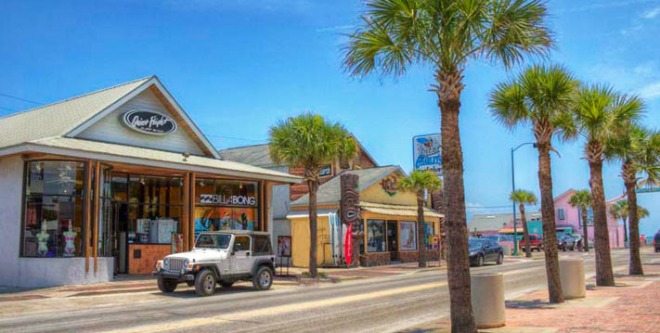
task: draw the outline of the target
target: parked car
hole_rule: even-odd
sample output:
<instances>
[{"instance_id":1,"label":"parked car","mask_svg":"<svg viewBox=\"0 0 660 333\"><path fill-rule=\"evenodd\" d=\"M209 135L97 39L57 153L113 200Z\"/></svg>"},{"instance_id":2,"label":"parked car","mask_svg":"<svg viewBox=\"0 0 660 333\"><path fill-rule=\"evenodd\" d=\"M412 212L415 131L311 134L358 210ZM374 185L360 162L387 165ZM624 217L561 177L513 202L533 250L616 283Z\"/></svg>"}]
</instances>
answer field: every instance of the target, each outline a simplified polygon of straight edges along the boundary
<instances>
[{"instance_id":1,"label":"parked car","mask_svg":"<svg viewBox=\"0 0 660 333\"><path fill-rule=\"evenodd\" d=\"M194 286L196 294L200 296L209 296L215 293L216 284L220 284L223 287L228 288L232 286L234 282L241 280L252 281L254 288L260 290L265 290L271 287L274 274L274 263L275 257L272 250L269 234L264 232L236 231L223 231L221 232L203 232L197 238L194 248L190 251L168 255L162 260L158 261L154 275L157 276L159 289L163 292L168 293L174 292L179 283L186 283L190 286Z\"/></svg>"},{"instance_id":2,"label":"parked car","mask_svg":"<svg viewBox=\"0 0 660 333\"><path fill-rule=\"evenodd\" d=\"M481 266L487 261L495 261L498 265L503 263L504 256L502 247L494 241L490 239L484 238L469 238L468 242L469 250L470 262L472 266Z\"/></svg>"},{"instance_id":3,"label":"parked car","mask_svg":"<svg viewBox=\"0 0 660 333\"><path fill-rule=\"evenodd\" d=\"M543 247L543 239L539 236L534 234L530 234L529 236L530 248L531 253L535 250L539 252L542 251ZM521 251L525 251L525 245L524 238L519 239L519 247Z\"/></svg>"},{"instance_id":4,"label":"parked car","mask_svg":"<svg viewBox=\"0 0 660 333\"><path fill-rule=\"evenodd\" d=\"M660 230L658 230L654 237L654 245L655 251L656 253L660 252Z\"/></svg>"},{"instance_id":5,"label":"parked car","mask_svg":"<svg viewBox=\"0 0 660 333\"><path fill-rule=\"evenodd\" d=\"M567 251L568 250L573 251L576 249L578 241L581 239L575 235L567 234L558 234L557 236L557 240L558 248L563 251Z\"/></svg>"}]
</instances>

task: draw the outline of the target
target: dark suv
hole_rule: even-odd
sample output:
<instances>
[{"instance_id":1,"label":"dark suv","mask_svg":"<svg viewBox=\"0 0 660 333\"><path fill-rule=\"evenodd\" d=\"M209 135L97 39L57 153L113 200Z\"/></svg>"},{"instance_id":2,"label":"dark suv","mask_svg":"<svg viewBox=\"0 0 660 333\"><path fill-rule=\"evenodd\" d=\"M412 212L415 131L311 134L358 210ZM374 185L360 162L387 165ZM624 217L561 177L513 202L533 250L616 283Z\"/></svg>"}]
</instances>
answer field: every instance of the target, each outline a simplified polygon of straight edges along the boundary
<instances>
[{"instance_id":1,"label":"dark suv","mask_svg":"<svg viewBox=\"0 0 660 333\"><path fill-rule=\"evenodd\" d=\"M656 253L660 252L660 230L658 230L654 237L654 245L655 251Z\"/></svg>"}]
</instances>

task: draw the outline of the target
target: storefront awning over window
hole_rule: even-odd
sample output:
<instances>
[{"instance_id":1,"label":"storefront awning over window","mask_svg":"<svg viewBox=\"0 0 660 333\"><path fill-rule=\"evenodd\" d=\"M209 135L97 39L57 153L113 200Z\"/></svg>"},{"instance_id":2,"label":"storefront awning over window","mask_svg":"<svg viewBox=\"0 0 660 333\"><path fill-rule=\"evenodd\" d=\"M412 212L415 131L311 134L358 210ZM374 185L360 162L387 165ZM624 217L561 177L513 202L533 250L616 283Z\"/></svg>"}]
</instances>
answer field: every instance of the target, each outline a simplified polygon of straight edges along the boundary
<instances>
[{"instance_id":1,"label":"storefront awning over window","mask_svg":"<svg viewBox=\"0 0 660 333\"><path fill-rule=\"evenodd\" d=\"M71 138L54 137L29 142L25 144L4 149L0 149L0 155L30 152L36 152L97 160L180 170L237 177L276 181L286 183L299 183L302 178L285 173L240 163L192 155L184 156L183 154L152 149Z\"/></svg>"},{"instance_id":2,"label":"storefront awning over window","mask_svg":"<svg viewBox=\"0 0 660 333\"><path fill-rule=\"evenodd\" d=\"M417 206L398 205L394 205L375 203L365 202L361 201L359 205L361 210L369 212L376 214L385 215L400 216L404 216L417 217ZM441 218L445 216L444 215L429 209L425 207L424 212L424 216L427 217Z\"/></svg>"}]
</instances>

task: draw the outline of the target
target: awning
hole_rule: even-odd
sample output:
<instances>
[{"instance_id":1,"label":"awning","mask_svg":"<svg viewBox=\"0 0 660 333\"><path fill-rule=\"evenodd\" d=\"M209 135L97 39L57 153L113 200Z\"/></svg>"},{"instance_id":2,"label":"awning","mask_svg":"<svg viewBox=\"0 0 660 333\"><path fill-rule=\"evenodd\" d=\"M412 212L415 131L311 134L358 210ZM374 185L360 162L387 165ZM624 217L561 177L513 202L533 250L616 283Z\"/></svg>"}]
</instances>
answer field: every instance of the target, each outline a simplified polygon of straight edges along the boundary
<instances>
[{"instance_id":1,"label":"awning","mask_svg":"<svg viewBox=\"0 0 660 333\"><path fill-rule=\"evenodd\" d=\"M359 205L361 210L374 213L375 214L385 215L400 216L404 216L417 217L417 206L384 204L365 202L361 201ZM427 217L443 218L445 216L437 212L428 208L424 208L424 216Z\"/></svg>"}]
</instances>

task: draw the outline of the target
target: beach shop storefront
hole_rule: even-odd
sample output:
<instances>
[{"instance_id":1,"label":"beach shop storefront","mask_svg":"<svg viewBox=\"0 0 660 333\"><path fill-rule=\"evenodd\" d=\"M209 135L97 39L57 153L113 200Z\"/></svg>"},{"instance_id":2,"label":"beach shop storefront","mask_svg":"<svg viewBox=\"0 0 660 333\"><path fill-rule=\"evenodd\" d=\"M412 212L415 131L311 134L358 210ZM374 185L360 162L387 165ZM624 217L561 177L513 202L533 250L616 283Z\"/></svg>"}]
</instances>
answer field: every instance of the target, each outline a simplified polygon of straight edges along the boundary
<instances>
[{"instance_id":1,"label":"beach shop storefront","mask_svg":"<svg viewBox=\"0 0 660 333\"><path fill-rule=\"evenodd\" d=\"M417 220L417 199L415 194L401 191L396 188L397 180L405 175L398 166L386 166L365 169L345 171L320 186L317 195L318 206L317 239L317 262L320 266L335 267L346 267L346 256L344 244L346 238L347 226L342 220L353 218L355 256L353 262L357 261L363 266L387 265L393 262L412 262L418 260L420 246L427 247L427 260L438 260L440 253L440 242L442 214L428 208L424 208L424 239L418 239ZM287 217L291 222L291 251L293 266L307 267L309 263L310 232L308 210L309 196L305 195L291 203L291 210Z\"/></svg>"},{"instance_id":2,"label":"beach shop storefront","mask_svg":"<svg viewBox=\"0 0 660 333\"><path fill-rule=\"evenodd\" d=\"M213 147L155 76L120 85L0 119L0 227L3 231L3 241L0 245L0 286L34 287L107 281L117 274L151 274L157 260L170 253L187 250L193 246L195 237L200 231L236 229L268 231L270 227L270 190L274 184L295 183L299 178L287 174L220 159Z\"/></svg>"}]
</instances>

